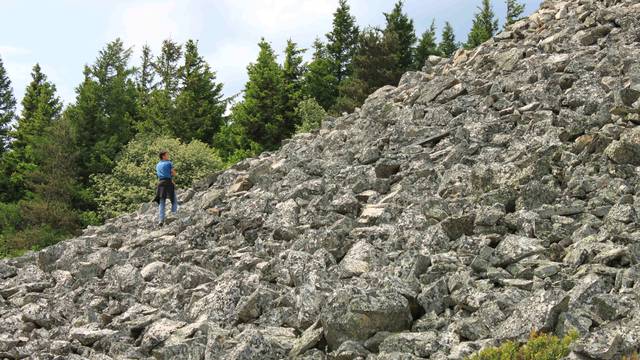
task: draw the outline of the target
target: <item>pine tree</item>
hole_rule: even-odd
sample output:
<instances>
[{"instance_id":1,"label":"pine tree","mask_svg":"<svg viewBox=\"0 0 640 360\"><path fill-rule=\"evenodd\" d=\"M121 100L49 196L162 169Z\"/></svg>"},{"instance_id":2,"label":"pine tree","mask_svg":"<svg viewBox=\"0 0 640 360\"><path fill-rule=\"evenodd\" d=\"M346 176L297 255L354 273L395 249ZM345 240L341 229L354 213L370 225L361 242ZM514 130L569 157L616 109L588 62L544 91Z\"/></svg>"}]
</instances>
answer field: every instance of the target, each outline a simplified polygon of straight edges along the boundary
<instances>
[{"instance_id":1,"label":"pine tree","mask_svg":"<svg viewBox=\"0 0 640 360\"><path fill-rule=\"evenodd\" d=\"M5 154L3 160L3 178L9 179L2 187L6 193L5 200L17 201L27 196L27 180L30 174L46 160L36 154L35 150L47 135L46 130L59 118L62 107L61 101L55 94L56 90L55 85L49 82L37 63L31 72L32 80L26 89L22 104L22 113L18 118L14 131L9 132L13 140L10 146L11 151Z\"/></svg>"},{"instance_id":2,"label":"pine tree","mask_svg":"<svg viewBox=\"0 0 640 360\"><path fill-rule=\"evenodd\" d=\"M354 71L353 76L347 79L340 84L340 96L337 101L335 108L336 112L352 112L356 107L361 105L368 95L380 87L397 82L397 71L395 66L398 62L398 48L399 42L395 33L385 33L379 29L369 28L360 33L357 51L353 60L353 67Z\"/></svg>"},{"instance_id":3,"label":"pine tree","mask_svg":"<svg viewBox=\"0 0 640 360\"><path fill-rule=\"evenodd\" d=\"M249 79L245 86L243 101L236 106L233 111L233 120L241 130L245 138L243 148L255 148L254 143L266 150L272 150L278 147L285 134L284 129L285 89L284 72L276 61L276 57L270 44L263 39L259 44L260 50L257 60L247 67Z\"/></svg>"},{"instance_id":4,"label":"pine tree","mask_svg":"<svg viewBox=\"0 0 640 360\"><path fill-rule=\"evenodd\" d=\"M169 39L163 41L160 54L154 63L153 66L160 79L159 88L166 91L173 100L177 94L179 81L178 76L179 66L179 62L182 57L182 47L177 43Z\"/></svg>"},{"instance_id":5,"label":"pine tree","mask_svg":"<svg viewBox=\"0 0 640 360\"><path fill-rule=\"evenodd\" d=\"M131 49L126 49L119 38L110 43L101 51L94 65L85 67L84 74L84 80L77 89L76 103L67 109L68 115L75 134L75 140L80 152L78 162L80 178L86 183L90 174L110 172L119 151L134 135L133 120L138 118L136 111L136 100L137 90L132 77L135 71L127 65L131 54Z\"/></svg>"},{"instance_id":6,"label":"pine tree","mask_svg":"<svg viewBox=\"0 0 640 360\"><path fill-rule=\"evenodd\" d=\"M284 125L287 137L293 134L296 128L300 123L300 118L296 111L298 104L304 99L302 78L306 70L303 61L302 54L307 50L298 48L296 43L289 39L285 51L285 59L283 65L283 70L285 85L285 96Z\"/></svg>"},{"instance_id":7,"label":"pine tree","mask_svg":"<svg viewBox=\"0 0 640 360\"><path fill-rule=\"evenodd\" d=\"M139 95L140 102L142 106L148 105L150 95L156 87L155 80L155 75L156 75L153 62L153 56L150 48L148 45L144 45L142 49L141 62L141 67L137 72L136 85Z\"/></svg>"},{"instance_id":8,"label":"pine tree","mask_svg":"<svg viewBox=\"0 0 640 360\"><path fill-rule=\"evenodd\" d=\"M439 45L439 50L443 55L447 57L451 57L459 47L458 43L456 43L455 36L453 28L449 22L446 22L443 31L440 44Z\"/></svg>"},{"instance_id":9,"label":"pine tree","mask_svg":"<svg viewBox=\"0 0 640 360\"><path fill-rule=\"evenodd\" d=\"M305 95L313 98L327 111L333 107L338 96L338 81L333 70L332 62L329 56L325 45L317 38L313 45L314 52L312 60L307 66L307 70L303 77L303 91Z\"/></svg>"},{"instance_id":10,"label":"pine tree","mask_svg":"<svg viewBox=\"0 0 640 360\"><path fill-rule=\"evenodd\" d=\"M468 39L465 48L469 49L474 48L492 38L498 29L498 21L495 16L490 0L482 0L482 4L478 9L479 11L475 15L473 22L472 28L468 36Z\"/></svg>"},{"instance_id":11,"label":"pine tree","mask_svg":"<svg viewBox=\"0 0 640 360\"><path fill-rule=\"evenodd\" d=\"M519 20L525 9L525 4L521 4L516 0L506 0L507 12L504 28L514 23Z\"/></svg>"},{"instance_id":12,"label":"pine tree","mask_svg":"<svg viewBox=\"0 0 640 360\"><path fill-rule=\"evenodd\" d=\"M182 58L182 46L171 40L168 39L163 41L160 53L157 57L150 65L149 74L157 75L159 79L156 84L149 78L149 86L151 90L145 104L141 110L141 120L136 127L139 133L143 133L157 135L172 135L172 127L175 122L179 120L176 113L176 105L175 101L179 91L179 86L180 80L178 76L180 65L179 63ZM143 51L143 65L145 61Z\"/></svg>"},{"instance_id":13,"label":"pine tree","mask_svg":"<svg viewBox=\"0 0 640 360\"><path fill-rule=\"evenodd\" d=\"M11 82L4 67L1 56L0 59L0 155L4 152L9 141L8 135L9 127L15 116L15 109L16 101L13 95L13 91L11 86Z\"/></svg>"},{"instance_id":14,"label":"pine tree","mask_svg":"<svg viewBox=\"0 0 640 360\"><path fill-rule=\"evenodd\" d=\"M421 37L418 45L415 52L414 67L416 69L421 69L424 65L427 58L432 55L436 56L440 56L442 55L440 51L436 42L436 31L435 20L433 20L429 28L423 33Z\"/></svg>"},{"instance_id":15,"label":"pine tree","mask_svg":"<svg viewBox=\"0 0 640 360\"><path fill-rule=\"evenodd\" d=\"M326 35L328 42L326 47L327 53L333 64L334 70L334 75L338 83L351 74L351 62L356 50L359 30L354 16L350 15L350 7L346 0L339 0L339 6L334 14L332 31Z\"/></svg>"},{"instance_id":16,"label":"pine tree","mask_svg":"<svg viewBox=\"0 0 640 360\"><path fill-rule=\"evenodd\" d=\"M413 21L407 15L402 12L404 3L403 0L396 1L396 3L391 13L384 13L384 15L386 20L385 37L395 33L397 40L397 47L398 51L397 56L398 60L396 72L397 72L396 76L398 80L403 73L413 68L413 59L414 47L416 40L416 36Z\"/></svg>"},{"instance_id":17,"label":"pine tree","mask_svg":"<svg viewBox=\"0 0 640 360\"><path fill-rule=\"evenodd\" d=\"M169 124L169 128L172 130L173 136L180 138L184 141L196 139L209 144L213 144L214 136L219 130L223 123L223 116L226 105L222 98L222 84L216 82L216 76L198 51L197 42L190 40L185 44L184 64L179 68L178 77L180 81L180 91L176 99L176 119Z\"/></svg>"},{"instance_id":18,"label":"pine tree","mask_svg":"<svg viewBox=\"0 0 640 360\"><path fill-rule=\"evenodd\" d=\"M62 108L61 100L56 95L56 89L55 85L48 81L46 75L42 73L40 65L36 64L33 68L31 75L32 79L31 83L27 86L25 95L22 101L22 111L16 125L16 129L11 134L14 139L10 148L19 154L19 158L23 161L33 160L25 152L27 147L36 143L44 135L45 129L49 127L60 115Z\"/></svg>"}]
</instances>

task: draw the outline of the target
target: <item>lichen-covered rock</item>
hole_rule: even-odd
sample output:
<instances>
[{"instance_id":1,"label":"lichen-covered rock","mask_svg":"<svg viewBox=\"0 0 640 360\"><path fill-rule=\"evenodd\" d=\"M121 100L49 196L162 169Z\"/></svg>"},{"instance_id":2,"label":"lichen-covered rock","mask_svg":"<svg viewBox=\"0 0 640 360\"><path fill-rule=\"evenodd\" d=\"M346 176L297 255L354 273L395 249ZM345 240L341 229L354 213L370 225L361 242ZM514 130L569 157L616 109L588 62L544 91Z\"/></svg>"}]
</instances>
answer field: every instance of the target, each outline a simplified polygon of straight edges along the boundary
<instances>
[{"instance_id":1,"label":"lichen-covered rock","mask_svg":"<svg viewBox=\"0 0 640 360\"><path fill-rule=\"evenodd\" d=\"M370 290L364 291L352 288L338 290L330 297L322 311L321 320L325 338L330 348L336 349L344 342L348 340L356 340L363 341L379 331L386 331L395 332L404 330L409 328L412 318L409 306L408 300L397 292L378 290Z\"/></svg>"},{"instance_id":2,"label":"lichen-covered rock","mask_svg":"<svg viewBox=\"0 0 640 360\"><path fill-rule=\"evenodd\" d=\"M153 227L158 211L151 203L141 205L138 211L86 229L82 235L34 253L0 261L0 357L68 359L303 359L458 359L505 339L525 339L531 330L564 334L574 328L581 334L569 359L616 359L635 350L640 342L639 290L640 230L637 211L640 205L640 49L638 45L640 6L636 0L544 1L537 12L508 26L491 40L472 50L460 49L451 59L429 56L422 70L405 73L399 83L378 88L355 112L325 119L317 132L293 135L277 150L244 160L178 193L181 205L177 219L160 228Z\"/></svg>"}]
</instances>

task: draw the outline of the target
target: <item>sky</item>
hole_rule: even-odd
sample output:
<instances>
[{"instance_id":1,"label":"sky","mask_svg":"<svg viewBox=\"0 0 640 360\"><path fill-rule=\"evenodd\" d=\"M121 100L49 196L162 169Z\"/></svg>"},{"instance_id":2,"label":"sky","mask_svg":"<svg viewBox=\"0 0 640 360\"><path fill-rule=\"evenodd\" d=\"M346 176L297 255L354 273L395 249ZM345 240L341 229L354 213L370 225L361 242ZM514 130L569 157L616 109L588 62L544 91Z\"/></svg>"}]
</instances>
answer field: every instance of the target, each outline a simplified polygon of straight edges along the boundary
<instances>
[{"instance_id":1,"label":"sky","mask_svg":"<svg viewBox=\"0 0 640 360\"><path fill-rule=\"evenodd\" d=\"M141 46L148 44L157 55L162 40L169 38L182 43L189 39L198 40L199 50L217 74L218 81L223 82L225 96L231 96L241 91L247 79L246 66L257 57L259 40L264 36L278 52L281 60L286 41L290 38L304 48L311 48L314 39L319 36L324 40L324 35L331 30L333 13L338 5L338 0L55 0L0 0L0 55L11 80L16 98L20 101L29 82L31 69L35 63L39 63L44 72L57 87L58 93L66 105L74 101L76 87L80 84L84 65L93 63L99 51L109 42L119 37L134 50L132 65L138 65ZM458 41L464 41L471 26L472 18L482 0L405 0L405 12L413 19L418 37L435 19L439 34L446 20L452 23ZM352 12L360 26L384 26L384 12L389 12L397 0L349 0ZM502 23L506 10L503 0L493 0L494 10ZM525 14L529 15L539 7L541 0L520 0L527 5Z\"/></svg>"}]
</instances>

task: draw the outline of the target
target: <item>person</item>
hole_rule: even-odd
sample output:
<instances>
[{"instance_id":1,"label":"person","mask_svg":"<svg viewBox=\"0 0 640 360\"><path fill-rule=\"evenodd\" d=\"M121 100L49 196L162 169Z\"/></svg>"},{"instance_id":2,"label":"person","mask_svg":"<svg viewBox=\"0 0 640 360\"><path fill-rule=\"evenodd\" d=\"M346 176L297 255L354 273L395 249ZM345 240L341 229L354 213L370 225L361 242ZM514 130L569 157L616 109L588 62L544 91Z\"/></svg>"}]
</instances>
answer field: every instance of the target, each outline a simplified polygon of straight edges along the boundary
<instances>
[{"instance_id":1,"label":"person","mask_svg":"<svg viewBox=\"0 0 640 360\"><path fill-rule=\"evenodd\" d=\"M156 166L156 172L158 180L158 184L156 190L156 195L154 199L159 205L159 221L158 226L163 226L165 221L165 208L167 197L171 202L171 213L176 214L178 206L175 188L175 183L172 177L176 176L176 172L171 161L169 159L169 155L168 151L161 151L159 154L160 160Z\"/></svg>"}]
</instances>

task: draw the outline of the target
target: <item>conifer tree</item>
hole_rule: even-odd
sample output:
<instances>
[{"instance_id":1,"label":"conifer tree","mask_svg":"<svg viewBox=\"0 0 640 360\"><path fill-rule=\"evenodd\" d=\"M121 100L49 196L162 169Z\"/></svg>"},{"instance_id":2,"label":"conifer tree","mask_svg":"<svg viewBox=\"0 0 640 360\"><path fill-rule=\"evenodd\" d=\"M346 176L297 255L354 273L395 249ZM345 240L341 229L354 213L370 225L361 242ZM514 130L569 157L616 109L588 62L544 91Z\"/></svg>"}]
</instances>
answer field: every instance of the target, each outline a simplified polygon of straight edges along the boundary
<instances>
[{"instance_id":1,"label":"conifer tree","mask_svg":"<svg viewBox=\"0 0 640 360\"><path fill-rule=\"evenodd\" d=\"M443 31L440 44L439 45L439 50L443 55L447 57L451 57L459 47L458 43L456 41L454 32L453 28L449 22L446 22Z\"/></svg>"},{"instance_id":2,"label":"conifer tree","mask_svg":"<svg viewBox=\"0 0 640 360\"><path fill-rule=\"evenodd\" d=\"M46 75L42 72L39 64L36 64L31 72L32 80L26 89L24 97L22 101L22 112L18 119L15 130L11 134L14 139L10 147L17 153L20 153L19 158L23 161L28 161L28 156L25 152L27 147L36 143L45 133L45 129L49 127L60 115L62 108L61 100L56 95L56 89L55 85L48 81Z\"/></svg>"},{"instance_id":3,"label":"conifer tree","mask_svg":"<svg viewBox=\"0 0 640 360\"><path fill-rule=\"evenodd\" d=\"M176 106L175 102L179 89L179 79L178 74L182 57L182 46L171 40L168 39L163 41L160 52L156 59L151 63L151 67L159 79L157 83L150 82L152 89L147 103L142 110L142 119L137 125L138 132L156 135L171 135L173 123L177 121Z\"/></svg>"},{"instance_id":4,"label":"conifer tree","mask_svg":"<svg viewBox=\"0 0 640 360\"><path fill-rule=\"evenodd\" d=\"M306 50L297 47L296 43L289 39L285 50L285 57L283 65L283 72L285 84L285 96L284 125L287 137L293 134L296 128L300 123L300 119L296 111L299 103L303 100L304 96L302 86L302 78L305 72L304 61L302 55Z\"/></svg>"},{"instance_id":5,"label":"conifer tree","mask_svg":"<svg viewBox=\"0 0 640 360\"><path fill-rule=\"evenodd\" d=\"M152 53L150 48L148 45L144 45L142 49L141 62L141 67L137 72L136 85L139 95L140 103L144 106L148 105L150 95L156 87L155 80L155 72Z\"/></svg>"},{"instance_id":6,"label":"conifer tree","mask_svg":"<svg viewBox=\"0 0 640 360\"><path fill-rule=\"evenodd\" d=\"M441 53L436 42L436 31L435 20L433 20L430 26L422 35L419 42L415 52L414 67L416 69L421 69L424 65L427 58L432 55L440 57Z\"/></svg>"},{"instance_id":7,"label":"conifer tree","mask_svg":"<svg viewBox=\"0 0 640 360\"><path fill-rule=\"evenodd\" d=\"M351 62L356 50L359 30L357 25L355 17L350 14L350 7L346 0L339 0L339 6L334 14L332 31L326 35L328 42L326 46L327 53L333 64L334 70L334 75L337 79L338 83L351 74Z\"/></svg>"},{"instance_id":8,"label":"conifer tree","mask_svg":"<svg viewBox=\"0 0 640 360\"><path fill-rule=\"evenodd\" d=\"M182 57L182 46L175 42L169 39L163 41L160 54L154 63L153 66L160 79L159 88L167 92L173 100L177 94L179 82L178 76L179 66L179 62Z\"/></svg>"},{"instance_id":9,"label":"conifer tree","mask_svg":"<svg viewBox=\"0 0 640 360\"><path fill-rule=\"evenodd\" d=\"M75 140L80 152L78 162L79 174L81 179L86 183L90 174L109 172L119 151L134 135L133 120L137 118L136 109L136 99L137 91L132 77L134 70L128 64L132 49L126 49L120 39L116 39L101 50L94 65L85 67L84 74L84 80L77 89L76 103L68 108L68 116L75 135Z\"/></svg>"},{"instance_id":10,"label":"conifer tree","mask_svg":"<svg viewBox=\"0 0 640 360\"><path fill-rule=\"evenodd\" d=\"M478 46L494 36L498 29L498 21L495 16L490 0L482 0L482 3L474 17L472 28L468 36L468 39L465 45L465 48L470 49Z\"/></svg>"},{"instance_id":11,"label":"conifer tree","mask_svg":"<svg viewBox=\"0 0 640 360\"><path fill-rule=\"evenodd\" d=\"M506 0L507 12L504 28L508 26L519 20L525 9L525 4L520 3L516 0Z\"/></svg>"},{"instance_id":12,"label":"conifer tree","mask_svg":"<svg viewBox=\"0 0 640 360\"><path fill-rule=\"evenodd\" d=\"M335 108L336 112L350 112L363 103L367 96L380 87L397 82L397 70L395 66L398 62L398 48L399 42L395 33L387 33L375 28L367 28L360 34L359 39L358 48L353 60L353 76L347 79L340 84L340 96L337 101Z\"/></svg>"},{"instance_id":13,"label":"conifer tree","mask_svg":"<svg viewBox=\"0 0 640 360\"><path fill-rule=\"evenodd\" d=\"M216 82L216 76L199 52L196 41L190 40L185 45L184 64L179 68L178 75L180 82L180 91L176 99L176 119L169 124L169 128L172 130L173 136L180 138L184 141L189 141L196 139L209 144L213 144L214 136L219 130L223 123L223 116L226 104L222 99L222 84Z\"/></svg>"},{"instance_id":14,"label":"conifer tree","mask_svg":"<svg viewBox=\"0 0 640 360\"><path fill-rule=\"evenodd\" d=\"M5 152L9 140L8 133L11 122L15 116L15 109L16 101L14 97L10 79L9 78L3 64L2 58L0 56L0 155Z\"/></svg>"},{"instance_id":15,"label":"conifer tree","mask_svg":"<svg viewBox=\"0 0 640 360\"><path fill-rule=\"evenodd\" d=\"M233 120L241 130L245 138L242 147L247 148L255 147L251 143L258 144L262 149L271 150L277 148L284 136L283 128L284 124L285 94L285 80L283 71L276 61L276 56L270 44L263 39L259 44L260 50L257 60L247 67L249 79L245 85L243 101L234 108L233 115Z\"/></svg>"},{"instance_id":16,"label":"conifer tree","mask_svg":"<svg viewBox=\"0 0 640 360\"><path fill-rule=\"evenodd\" d=\"M18 201L26 196L27 186L27 180L32 172L45 160L37 154L35 150L47 135L46 131L60 116L62 105L60 100L55 93L55 85L48 81L46 76L41 70L40 66L36 63L31 74L32 80L26 89L22 104L22 113L17 119L15 130L10 132L13 141L10 145L11 151L5 154L3 160L3 178L8 180L2 187L7 193L4 200Z\"/></svg>"},{"instance_id":17,"label":"conifer tree","mask_svg":"<svg viewBox=\"0 0 640 360\"><path fill-rule=\"evenodd\" d=\"M327 111L334 106L338 93L338 80L333 70L332 63L325 45L317 38L313 45L314 52L312 60L307 66L307 70L303 77L303 91L305 95L313 98Z\"/></svg>"},{"instance_id":18,"label":"conifer tree","mask_svg":"<svg viewBox=\"0 0 640 360\"><path fill-rule=\"evenodd\" d=\"M385 36L395 35L397 42L397 52L396 56L398 60L396 67L396 76L398 80L403 73L409 70L413 67L413 59L414 47L416 40L416 36L413 21L403 11L403 0L398 0L394 6L393 10L389 13L384 13L386 21Z\"/></svg>"}]
</instances>

